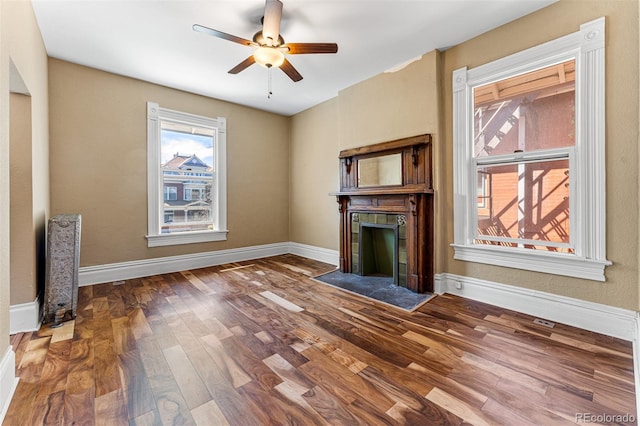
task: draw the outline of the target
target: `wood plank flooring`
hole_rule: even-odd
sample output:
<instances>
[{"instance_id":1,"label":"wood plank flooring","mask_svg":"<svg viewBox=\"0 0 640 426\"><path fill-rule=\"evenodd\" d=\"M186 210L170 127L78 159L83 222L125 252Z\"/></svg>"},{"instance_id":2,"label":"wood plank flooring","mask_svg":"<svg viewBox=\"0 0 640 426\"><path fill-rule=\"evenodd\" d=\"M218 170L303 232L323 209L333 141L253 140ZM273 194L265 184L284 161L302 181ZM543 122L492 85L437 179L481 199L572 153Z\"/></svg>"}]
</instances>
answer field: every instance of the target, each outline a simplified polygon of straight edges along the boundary
<instances>
[{"instance_id":1,"label":"wood plank flooring","mask_svg":"<svg viewBox=\"0 0 640 426\"><path fill-rule=\"evenodd\" d=\"M20 381L3 425L178 425L187 424L210 425L406 425L557 425L580 423L588 412L594 416L636 416L631 343L559 324L552 328L534 324L530 316L449 295L439 295L411 314L325 285L308 278L332 270L332 266L291 255L270 258L80 288L77 317L57 329L42 327L39 331L11 336Z\"/></svg>"}]
</instances>

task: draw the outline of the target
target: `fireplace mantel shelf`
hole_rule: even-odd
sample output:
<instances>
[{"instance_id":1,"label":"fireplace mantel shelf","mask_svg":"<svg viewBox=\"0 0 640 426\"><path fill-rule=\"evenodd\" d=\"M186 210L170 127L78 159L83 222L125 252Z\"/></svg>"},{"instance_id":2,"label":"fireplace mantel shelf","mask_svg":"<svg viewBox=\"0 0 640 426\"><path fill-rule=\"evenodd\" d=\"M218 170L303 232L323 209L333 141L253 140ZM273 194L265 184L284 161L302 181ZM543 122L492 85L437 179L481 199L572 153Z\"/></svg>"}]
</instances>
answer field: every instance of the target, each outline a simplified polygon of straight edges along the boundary
<instances>
[{"instance_id":1,"label":"fireplace mantel shelf","mask_svg":"<svg viewBox=\"0 0 640 426\"><path fill-rule=\"evenodd\" d=\"M365 196L388 195L424 194L433 194L434 190L422 187L415 187L401 186L403 187L391 188L387 187L383 188L374 188L365 190L363 189L359 189L351 191L343 191L331 193L328 195L335 196Z\"/></svg>"}]
</instances>

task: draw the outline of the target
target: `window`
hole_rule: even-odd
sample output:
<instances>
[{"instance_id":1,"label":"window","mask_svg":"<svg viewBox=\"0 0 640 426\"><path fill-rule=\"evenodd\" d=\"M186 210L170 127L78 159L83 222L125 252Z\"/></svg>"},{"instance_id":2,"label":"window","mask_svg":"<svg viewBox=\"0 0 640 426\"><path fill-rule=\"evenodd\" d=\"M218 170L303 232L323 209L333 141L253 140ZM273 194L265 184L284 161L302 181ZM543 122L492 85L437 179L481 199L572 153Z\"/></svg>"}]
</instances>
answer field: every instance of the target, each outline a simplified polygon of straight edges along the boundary
<instances>
[{"instance_id":1,"label":"window","mask_svg":"<svg viewBox=\"0 0 640 426\"><path fill-rule=\"evenodd\" d=\"M563 62L473 88L473 165L479 187L475 243L573 253L573 248L570 236L570 210L569 159L573 154L575 143L575 59Z\"/></svg>"},{"instance_id":2,"label":"window","mask_svg":"<svg viewBox=\"0 0 640 426\"><path fill-rule=\"evenodd\" d=\"M171 186L166 186L165 184L164 189L164 200L167 201L173 201L177 200L177 187Z\"/></svg>"},{"instance_id":3,"label":"window","mask_svg":"<svg viewBox=\"0 0 640 426\"><path fill-rule=\"evenodd\" d=\"M149 102L147 106L148 138L148 233L147 238L149 247L179 244L226 240L226 120L220 117L213 119L161 108L157 104Z\"/></svg>"},{"instance_id":4,"label":"window","mask_svg":"<svg viewBox=\"0 0 640 426\"><path fill-rule=\"evenodd\" d=\"M203 188L185 188L184 191L184 200L198 200L205 199L205 193L207 193L211 190L207 187Z\"/></svg>"},{"instance_id":5,"label":"window","mask_svg":"<svg viewBox=\"0 0 640 426\"><path fill-rule=\"evenodd\" d=\"M604 281L604 267L611 264L605 257L604 64L604 18L582 25L579 32L473 69L462 68L453 72L454 112L454 259L463 260Z\"/></svg>"}]
</instances>

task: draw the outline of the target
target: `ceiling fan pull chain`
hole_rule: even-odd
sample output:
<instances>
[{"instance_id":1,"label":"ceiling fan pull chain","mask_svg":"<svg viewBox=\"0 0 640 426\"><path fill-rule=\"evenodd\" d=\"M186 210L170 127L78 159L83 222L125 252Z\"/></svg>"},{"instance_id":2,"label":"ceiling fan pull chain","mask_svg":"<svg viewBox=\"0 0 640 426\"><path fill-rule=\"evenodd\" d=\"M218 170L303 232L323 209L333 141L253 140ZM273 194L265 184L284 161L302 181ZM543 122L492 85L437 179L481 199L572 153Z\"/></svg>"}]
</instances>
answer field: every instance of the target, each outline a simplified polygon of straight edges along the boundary
<instances>
[{"instance_id":1,"label":"ceiling fan pull chain","mask_svg":"<svg viewBox=\"0 0 640 426\"><path fill-rule=\"evenodd\" d=\"M272 95L272 82L271 71L272 67L270 66L267 67L268 71L268 99L270 99Z\"/></svg>"}]
</instances>

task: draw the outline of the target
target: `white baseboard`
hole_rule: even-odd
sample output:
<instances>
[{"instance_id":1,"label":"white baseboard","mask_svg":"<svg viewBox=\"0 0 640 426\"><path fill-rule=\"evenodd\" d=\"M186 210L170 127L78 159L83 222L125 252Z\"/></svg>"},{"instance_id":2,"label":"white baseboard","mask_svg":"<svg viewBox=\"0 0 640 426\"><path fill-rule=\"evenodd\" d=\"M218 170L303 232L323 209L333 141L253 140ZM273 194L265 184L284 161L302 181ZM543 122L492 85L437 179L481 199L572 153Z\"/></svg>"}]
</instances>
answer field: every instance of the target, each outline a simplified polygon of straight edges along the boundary
<instances>
[{"instance_id":1,"label":"white baseboard","mask_svg":"<svg viewBox=\"0 0 640 426\"><path fill-rule=\"evenodd\" d=\"M10 306L10 334L13 334L21 332L26 332L38 330L41 322L40 309L40 301L38 297L32 302L31 302Z\"/></svg>"},{"instance_id":2,"label":"white baseboard","mask_svg":"<svg viewBox=\"0 0 640 426\"><path fill-rule=\"evenodd\" d=\"M634 311L533 290L452 274L445 273L435 275L435 293L449 293L549 320L555 322L561 323L630 341L638 341L638 313Z\"/></svg>"},{"instance_id":3,"label":"white baseboard","mask_svg":"<svg viewBox=\"0 0 640 426\"><path fill-rule=\"evenodd\" d=\"M277 243L264 245L183 255L101 265L83 267L79 267L79 286L91 285L101 283L175 272L212 266L240 261L256 259L289 253L289 243Z\"/></svg>"},{"instance_id":4,"label":"white baseboard","mask_svg":"<svg viewBox=\"0 0 640 426\"><path fill-rule=\"evenodd\" d=\"M334 265L339 265L339 253L337 250L333 250L297 243L291 242L289 245L289 253L326 263Z\"/></svg>"},{"instance_id":5,"label":"white baseboard","mask_svg":"<svg viewBox=\"0 0 640 426\"><path fill-rule=\"evenodd\" d=\"M12 398L18 383L19 379L15 377L15 354L11 346L9 346L0 362L0 424L2 423L9 407Z\"/></svg>"},{"instance_id":6,"label":"white baseboard","mask_svg":"<svg viewBox=\"0 0 640 426\"><path fill-rule=\"evenodd\" d=\"M285 254L295 254L312 259L338 265L338 251L296 243L284 242L279 243L216 251L150 259L84 267L79 267L79 285L82 286L127 279L149 276L158 274L175 272L267 257Z\"/></svg>"}]
</instances>

